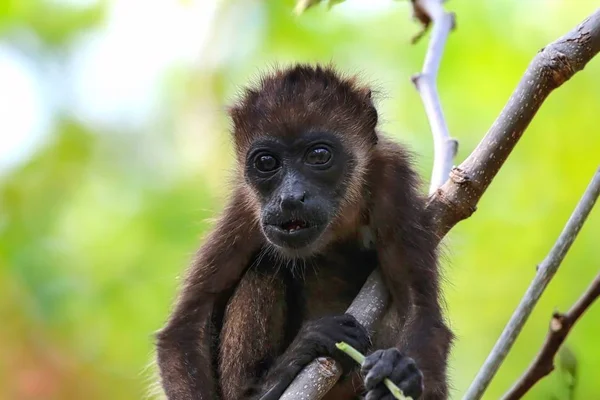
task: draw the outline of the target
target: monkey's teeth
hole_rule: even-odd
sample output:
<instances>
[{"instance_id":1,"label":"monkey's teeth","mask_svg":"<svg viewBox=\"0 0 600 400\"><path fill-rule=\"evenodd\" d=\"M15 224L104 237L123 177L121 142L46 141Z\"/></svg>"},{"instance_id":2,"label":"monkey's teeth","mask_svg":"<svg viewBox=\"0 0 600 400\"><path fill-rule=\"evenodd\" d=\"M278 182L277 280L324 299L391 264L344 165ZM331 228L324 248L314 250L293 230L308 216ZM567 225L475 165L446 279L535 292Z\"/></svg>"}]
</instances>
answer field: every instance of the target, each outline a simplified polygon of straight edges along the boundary
<instances>
[{"instance_id":1,"label":"monkey's teeth","mask_svg":"<svg viewBox=\"0 0 600 400\"><path fill-rule=\"evenodd\" d=\"M301 227L297 225L293 225L295 226L290 227L288 231L291 233L292 232L294 232L301 229Z\"/></svg>"},{"instance_id":2,"label":"monkey's teeth","mask_svg":"<svg viewBox=\"0 0 600 400\"><path fill-rule=\"evenodd\" d=\"M291 221L288 223L283 225L282 228L289 233L293 233L294 232L302 229L306 227L306 223L302 221Z\"/></svg>"}]
</instances>

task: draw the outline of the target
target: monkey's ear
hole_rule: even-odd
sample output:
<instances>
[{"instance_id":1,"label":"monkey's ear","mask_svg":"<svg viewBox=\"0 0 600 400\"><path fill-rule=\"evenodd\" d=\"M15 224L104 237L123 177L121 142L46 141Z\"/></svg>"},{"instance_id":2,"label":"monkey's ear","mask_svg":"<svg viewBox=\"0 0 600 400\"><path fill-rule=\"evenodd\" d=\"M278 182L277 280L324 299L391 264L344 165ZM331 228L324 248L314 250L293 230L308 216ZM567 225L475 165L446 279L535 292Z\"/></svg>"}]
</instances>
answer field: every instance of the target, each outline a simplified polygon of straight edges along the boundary
<instances>
[{"instance_id":1,"label":"monkey's ear","mask_svg":"<svg viewBox=\"0 0 600 400\"><path fill-rule=\"evenodd\" d=\"M357 94L360 99L368 103L372 102L372 90L367 86L362 86L359 82L357 78L358 77L353 77L348 80L348 81L351 86L353 91Z\"/></svg>"},{"instance_id":2,"label":"monkey's ear","mask_svg":"<svg viewBox=\"0 0 600 400\"><path fill-rule=\"evenodd\" d=\"M230 119L232 124L231 129L231 133L236 150L238 153L246 146L247 146L251 139L250 131L248 127L250 117L246 109L241 104L236 104L225 107Z\"/></svg>"},{"instance_id":3,"label":"monkey's ear","mask_svg":"<svg viewBox=\"0 0 600 400\"><path fill-rule=\"evenodd\" d=\"M358 93L362 100L367 106L367 123L370 130L372 130L372 134L371 139L373 144L377 144L378 140L378 137L375 129L378 122L378 113L374 105L372 98L372 90L368 87L363 87L358 89Z\"/></svg>"},{"instance_id":4,"label":"monkey's ear","mask_svg":"<svg viewBox=\"0 0 600 400\"><path fill-rule=\"evenodd\" d=\"M230 105L226 105L225 107L225 111L227 115L231 118L232 118L235 111L236 106L232 104Z\"/></svg>"},{"instance_id":5,"label":"monkey's ear","mask_svg":"<svg viewBox=\"0 0 600 400\"><path fill-rule=\"evenodd\" d=\"M372 95L372 90L369 88L363 88L361 91L363 96L365 99L366 100L371 101Z\"/></svg>"},{"instance_id":6,"label":"monkey's ear","mask_svg":"<svg viewBox=\"0 0 600 400\"><path fill-rule=\"evenodd\" d=\"M239 105L234 104L226 107L226 111L233 125L234 130L235 132L235 128L239 126L241 122L241 113L242 111Z\"/></svg>"},{"instance_id":7,"label":"monkey's ear","mask_svg":"<svg viewBox=\"0 0 600 400\"><path fill-rule=\"evenodd\" d=\"M240 109L240 107L236 104L233 104L225 106L225 110L227 114L230 118L234 119L235 118L239 115Z\"/></svg>"}]
</instances>

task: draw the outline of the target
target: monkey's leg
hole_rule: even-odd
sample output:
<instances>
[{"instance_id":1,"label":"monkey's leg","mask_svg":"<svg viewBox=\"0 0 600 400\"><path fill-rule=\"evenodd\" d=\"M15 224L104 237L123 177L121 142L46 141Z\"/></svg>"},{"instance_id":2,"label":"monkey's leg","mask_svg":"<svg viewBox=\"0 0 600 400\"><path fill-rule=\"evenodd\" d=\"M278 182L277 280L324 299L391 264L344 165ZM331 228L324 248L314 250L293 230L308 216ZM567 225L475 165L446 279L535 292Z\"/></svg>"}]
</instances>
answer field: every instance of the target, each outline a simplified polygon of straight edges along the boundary
<instances>
[{"instance_id":1,"label":"monkey's leg","mask_svg":"<svg viewBox=\"0 0 600 400\"><path fill-rule=\"evenodd\" d=\"M239 281L253 254L261 247L262 235L247 207L244 193L239 188L225 209L213 231L209 234L199 251L196 259L189 269L174 310L166 325L157 335L157 359L163 388L169 400L213 400L216 396L213 366L214 355L211 354L212 331L210 321L216 311L214 305L225 303L228 292Z\"/></svg>"},{"instance_id":2,"label":"monkey's leg","mask_svg":"<svg viewBox=\"0 0 600 400\"><path fill-rule=\"evenodd\" d=\"M280 351L284 337L286 315L285 287L281 277L274 275L275 268L271 269L272 261L268 256L259 255L251 268L246 272L227 305L220 335L219 378L224 400L246 399L255 392L257 384L264 376Z\"/></svg>"}]
</instances>

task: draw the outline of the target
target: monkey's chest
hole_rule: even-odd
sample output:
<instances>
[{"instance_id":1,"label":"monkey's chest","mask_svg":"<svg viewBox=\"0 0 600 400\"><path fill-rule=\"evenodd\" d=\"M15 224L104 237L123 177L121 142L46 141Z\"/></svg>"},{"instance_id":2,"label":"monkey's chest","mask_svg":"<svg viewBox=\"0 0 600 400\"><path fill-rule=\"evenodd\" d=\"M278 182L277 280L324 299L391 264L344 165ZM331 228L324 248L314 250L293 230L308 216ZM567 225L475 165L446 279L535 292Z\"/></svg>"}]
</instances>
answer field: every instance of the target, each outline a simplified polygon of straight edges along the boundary
<instances>
[{"instance_id":1,"label":"monkey's chest","mask_svg":"<svg viewBox=\"0 0 600 400\"><path fill-rule=\"evenodd\" d=\"M339 248L334 252L315 260L313 264L306 269L302 288L304 307L304 321L330 315L336 315L344 313L358 293L369 275L377 265L377 257L374 251L356 249L348 246Z\"/></svg>"}]
</instances>

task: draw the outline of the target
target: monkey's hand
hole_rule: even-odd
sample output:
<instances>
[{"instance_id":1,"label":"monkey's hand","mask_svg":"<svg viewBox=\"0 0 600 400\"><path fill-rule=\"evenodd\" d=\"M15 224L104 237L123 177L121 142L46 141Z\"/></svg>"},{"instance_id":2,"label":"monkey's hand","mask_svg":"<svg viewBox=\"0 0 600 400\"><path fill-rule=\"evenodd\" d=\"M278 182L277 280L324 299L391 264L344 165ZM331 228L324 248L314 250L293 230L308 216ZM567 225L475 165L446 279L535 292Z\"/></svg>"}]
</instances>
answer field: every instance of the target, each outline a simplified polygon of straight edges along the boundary
<instances>
[{"instance_id":1,"label":"monkey's hand","mask_svg":"<svg viewBox=\"0 0 600 400\"><path fill-rule=\"evenodd\" d=\"M300 371L317 357L326 356L333 358L341 363L345 374L350 373L356 366L356 362L336 347L336 343L343 341L349 344L362 353L366 353L371 343L367 330L352 316L348 314L325 317L305 323L296 336L293 342L270 370L262 385L254 393L252 399L269 400L275 400L280 398L285 390Z\"/></svg>"},{"instance_id":2,"label":"monkey's hand","mask_svg":"<svg viewBox=\"0 0 600 400\"><path fill-rule=\"evenodd\" d=\"M404 355L396 348L390 348L376 351L366 357L361 367L361 372L364 378L364 384L367 391L365 400L394 400L393 396L383 382L385 378L389 379L399 387L403 392L405 396L410 396L413 400L417 400L423 392L423 375L416 365L415 361L411 358Z\"/></svg>"},{"instance_id":3,"label":"monkey's hand","mask_svg":"<svg viewBox=\"0 0 600 400\"><path fill-rule=\"evenodd\" d=\"M333 358L342 364L345 373L349 373L357 365L351 358L336 347L336 343L343 341L349 344L361 352L366 352L371 343L369 335L366 329L351 315L347 314L336 316L330 316L308 322L301 329L291 347L293 352L297 356L296 360L301 364L307 364L318 357L325 356Z\"/></svg>"}]
</instances>

